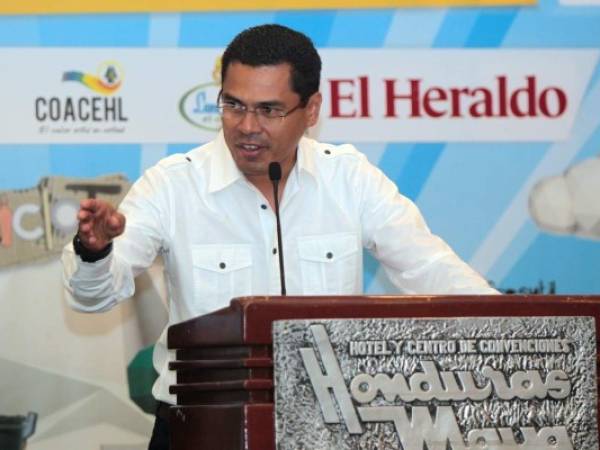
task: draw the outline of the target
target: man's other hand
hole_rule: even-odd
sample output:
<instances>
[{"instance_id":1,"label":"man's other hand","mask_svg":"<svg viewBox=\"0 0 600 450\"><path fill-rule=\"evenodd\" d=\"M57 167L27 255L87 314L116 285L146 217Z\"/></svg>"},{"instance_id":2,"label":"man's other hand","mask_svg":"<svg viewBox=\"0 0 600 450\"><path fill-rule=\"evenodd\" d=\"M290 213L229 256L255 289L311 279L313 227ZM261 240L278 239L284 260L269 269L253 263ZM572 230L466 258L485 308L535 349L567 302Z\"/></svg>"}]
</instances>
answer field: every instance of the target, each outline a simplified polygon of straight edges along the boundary
<instances>
[{"instance_id":1,"label":"man's other hand","mask_svg":"<svg viewBox=\"0 0 600 450\"><path fill-rule=\"evenodd\" d=\"M81 242L88 250L97 252L103 249L116 237L122 234L125 228L125 216L117 211L112 205L105 201L97 199L85 199L80 202L80 209L77 216L79 223L78 235Z\"/></svg>"}]
</instances>

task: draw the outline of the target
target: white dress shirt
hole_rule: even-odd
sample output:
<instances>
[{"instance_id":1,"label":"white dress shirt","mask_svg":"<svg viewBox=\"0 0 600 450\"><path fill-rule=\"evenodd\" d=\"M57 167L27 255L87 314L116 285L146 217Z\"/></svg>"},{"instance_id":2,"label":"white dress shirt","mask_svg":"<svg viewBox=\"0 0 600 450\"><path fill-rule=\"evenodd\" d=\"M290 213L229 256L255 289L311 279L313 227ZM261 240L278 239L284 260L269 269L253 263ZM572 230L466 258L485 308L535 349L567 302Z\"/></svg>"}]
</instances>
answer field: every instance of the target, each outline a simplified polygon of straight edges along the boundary
<instances>
[{"instance_id":1,"label":"white dress shirt","mask_svg":"<svg viewBox=\"0 0 600 450\"><path fill-rule=\"evenodd\" d=\"M65 284L71 306L79 311L94 312L106 310L134 294L134 277L152 264L158 254L162 254L166 270L170 325L225 307L233 297L252 295L279 295L280 283L275 215L264 196L239 172L221 134L215 140L186 154L167 157L145 173L134 185L120 206L127 219L125 234L114 240L113 253L96 263L83 263L68 244L63 253ZM299 143L296 163L286 183L280 207L287 294L292 295L326 294L354 295L362 293L362 247L367 248L383 265L391 281L405 294L490 294L496 292L439 238L431 234L418 210L412 202L398 193L397 187L351 145L332 146L304 138ZM154 363L160 376L152 391L156 398L174 404L176 399L168 393L168 387L175 382L174 372L168 370L168 360L172 357L166 349L166 327L155 348Z\"/></svg>"}]
</instances>

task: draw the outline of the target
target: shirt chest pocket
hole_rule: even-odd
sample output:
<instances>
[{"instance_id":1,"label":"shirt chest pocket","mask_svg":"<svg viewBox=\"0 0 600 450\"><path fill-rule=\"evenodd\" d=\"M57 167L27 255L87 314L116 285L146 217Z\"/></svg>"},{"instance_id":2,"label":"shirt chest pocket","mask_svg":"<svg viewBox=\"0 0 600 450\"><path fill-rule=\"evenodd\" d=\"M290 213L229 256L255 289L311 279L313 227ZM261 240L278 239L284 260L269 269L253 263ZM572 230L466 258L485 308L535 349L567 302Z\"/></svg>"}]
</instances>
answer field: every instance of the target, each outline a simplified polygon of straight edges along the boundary
<instances>
[{"instance_id":1,"label":"shirt chest pocket","mask_svg":"<svg viewBox=\"0 0 600 450\"><path fill-rule=\"evenodd\" d=\"M359 258L363 257L359 251L358 236L354 233L336 233L332 234L300 237L298 241L299 258L303 286L303 293L307 295L317 295L321 294L334 295L355 294L361 292L362 284L361 264Z\"/></svg>"},{"instance_id":2,"label":"shirt chest pocket","mask_svg":"<svg viewBox=\"0 0 600 450\"><path fill-rule=\"evenodd\" d=\"M192 248L194 295L195 304L200 310L208 311L227 306L232 298L240 296L251 295L252 291L252 259L251 246L242 244L228 244L226 245L196 245Z\"/></svg>"}]
</instances>

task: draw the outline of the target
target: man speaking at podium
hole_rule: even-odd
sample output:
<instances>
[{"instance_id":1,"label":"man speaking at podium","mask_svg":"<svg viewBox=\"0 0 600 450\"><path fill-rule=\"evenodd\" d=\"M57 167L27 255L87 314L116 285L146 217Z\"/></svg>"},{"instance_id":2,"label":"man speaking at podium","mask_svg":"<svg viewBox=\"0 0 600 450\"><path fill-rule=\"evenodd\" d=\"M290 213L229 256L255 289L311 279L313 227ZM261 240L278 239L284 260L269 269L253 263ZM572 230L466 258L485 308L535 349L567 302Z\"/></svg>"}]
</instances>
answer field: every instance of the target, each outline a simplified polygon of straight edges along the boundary
<instances>
[{"instance_id":1,"label":"man speaking at podium","mask_svg":"<svg viewBox=\"0 0 600 450\"><path fill-rule=\"evenodd\" d=\"M368 249L383 265L389 277L403 294L496 294L484 279L464 263L441 239L431 234L415 205L399 193L396 186L351 145L330 146L304 137L306 130L317 123L322 100L319 90L321 60L309 37L279 25L264 25L245 30L230 43L222 58L222 89L217 103L222 114L222 130L214 140L185 154L167 157L145 173L133 186L118 210L98 199L83 200L79 214L79 232L63 254L65 285L71 307L84 312L102 312L134 294L134 277L152 264L159 253L164 259L169 297L169 325L227 306L232 297L251 295L280 295L284 281L290 295L354 295L362 293L362 247ZM164 418L165 404L176 403L168 391L175 378L169 370L165 328L155 348L154 363L160 375L152 391L160 405L150 449L168 449L168 425ZM278 208L280 215L282 246L278 244Z\"/></svg>"}]
</instances>

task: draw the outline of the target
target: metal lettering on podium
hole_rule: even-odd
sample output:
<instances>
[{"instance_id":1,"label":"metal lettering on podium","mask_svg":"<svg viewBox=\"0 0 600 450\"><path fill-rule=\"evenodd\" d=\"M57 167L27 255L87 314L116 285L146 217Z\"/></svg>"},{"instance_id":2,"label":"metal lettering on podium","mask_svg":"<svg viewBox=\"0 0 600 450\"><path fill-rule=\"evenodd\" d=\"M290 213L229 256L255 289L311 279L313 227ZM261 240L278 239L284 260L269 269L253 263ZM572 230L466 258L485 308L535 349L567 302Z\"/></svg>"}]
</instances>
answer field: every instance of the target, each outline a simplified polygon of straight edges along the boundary
<instances>
[{"instance_id":1,"label":"metal lettering on podium","mask_svg":"<svg viewBox=\"0 0 600 450\"><path fill-rule=\"evenodd\" d=\"M273 323L275 386L276 450L522 450L598 450L595 322L592 317L482 317L478 318L413 319L284 320Z\"/></svg>"}]
</instances>

